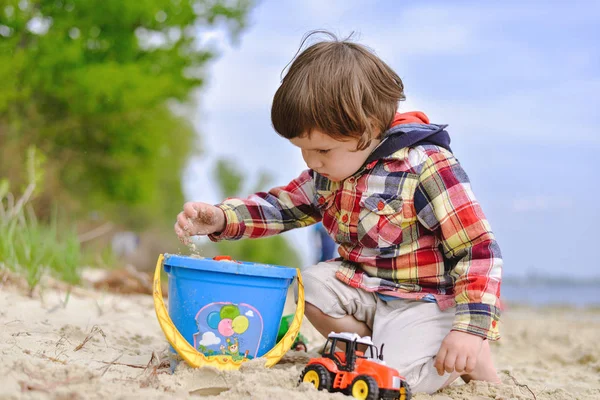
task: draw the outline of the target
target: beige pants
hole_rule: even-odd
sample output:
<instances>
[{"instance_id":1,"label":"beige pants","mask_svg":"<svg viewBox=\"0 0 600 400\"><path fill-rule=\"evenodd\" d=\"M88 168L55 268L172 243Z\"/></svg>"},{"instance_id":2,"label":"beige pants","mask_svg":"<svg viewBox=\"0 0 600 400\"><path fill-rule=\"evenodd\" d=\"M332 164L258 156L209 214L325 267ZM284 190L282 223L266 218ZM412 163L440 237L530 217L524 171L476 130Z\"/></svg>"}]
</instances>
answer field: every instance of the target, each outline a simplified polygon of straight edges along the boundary
<instances>
[{"instance_id":1,"label":"beige pants","mask_svg":"<svg viewBox=\"0 0 600 400\"><path fill-rule=\"evenodd\" d=\"M434 366L435 357L445 336L450 332L455 314L455 308L440 311L436 303L401 299L387 302L383 300L376 294L348 286L334 277L340 262L323 262L302 270L306 302L310 303L331 317L338 318L350 315L363 322L373 331L373 343L379 348L384 342L384 359L387 365L397 369L407 380L413 393L420 392L432 393L440 389L450 375L439 376Z\"/></svg>"}]
</instances>

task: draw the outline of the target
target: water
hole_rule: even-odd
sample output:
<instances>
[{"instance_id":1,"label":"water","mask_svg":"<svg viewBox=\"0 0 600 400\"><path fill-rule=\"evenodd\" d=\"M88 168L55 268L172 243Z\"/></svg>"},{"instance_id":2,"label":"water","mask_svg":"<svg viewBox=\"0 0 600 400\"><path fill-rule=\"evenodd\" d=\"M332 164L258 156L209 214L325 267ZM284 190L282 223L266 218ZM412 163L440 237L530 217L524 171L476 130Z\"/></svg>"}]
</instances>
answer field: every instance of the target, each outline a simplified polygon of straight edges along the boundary
<instances>
[{"instance_id":1,"label":"water","mask_svg":"<svg viewBox=\"0 0 600 400\"><path fill-rule=\"evenodd\" d=\"M583 308L586 307L600 307L600 281L596 280L582 281L559 282L558 280L543 281L527 278L519 281L513 280L504 280L501 287L501 297L504 302L536 306L542 306L563 305Z\"/></svg>"}]
</instances>

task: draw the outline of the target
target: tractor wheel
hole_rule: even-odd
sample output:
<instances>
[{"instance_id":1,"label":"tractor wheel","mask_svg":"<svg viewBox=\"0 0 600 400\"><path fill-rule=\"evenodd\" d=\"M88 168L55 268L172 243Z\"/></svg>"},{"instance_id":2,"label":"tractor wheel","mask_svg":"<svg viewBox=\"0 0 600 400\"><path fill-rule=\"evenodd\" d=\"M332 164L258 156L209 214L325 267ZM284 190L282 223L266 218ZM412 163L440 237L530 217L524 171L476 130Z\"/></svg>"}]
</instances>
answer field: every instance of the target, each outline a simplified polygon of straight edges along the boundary
<instances>
[{"instance_id":1,"label":"tractor wheel","mask_svg":"<svg viewBox=\"0 0 600 400\"><path fill-rule=\"evenodd\" d=\"M350 389L350 393L355 399L362 400L375 400L379 399L379 389L377 383L373 377L366 375L360 375L353 380Z\"/></svg>"},{"instance_id":2,"label":"tractor wheel","mask_svg":"<svg viewBox=\"0 0 600 400\"><path fill-rule=\"evenodd\" d=\"M303 371L299 382L308 382L312 384L318 390L330 390L332 381L331 376L329 372L324 366L317 364L307 365Z\"/></svg>"},{"instance_id":3,"label":"tractor wheel","mask_svg":"<svg viewBox=\"0 0 600 400\"><path fill-rule=\"evenodd\" d=\"M411 390L409 385L405 382L407 381L402 381L400 391L401 394L399 400L411 400L412 396Z\"/></svg>"}]
</instances>

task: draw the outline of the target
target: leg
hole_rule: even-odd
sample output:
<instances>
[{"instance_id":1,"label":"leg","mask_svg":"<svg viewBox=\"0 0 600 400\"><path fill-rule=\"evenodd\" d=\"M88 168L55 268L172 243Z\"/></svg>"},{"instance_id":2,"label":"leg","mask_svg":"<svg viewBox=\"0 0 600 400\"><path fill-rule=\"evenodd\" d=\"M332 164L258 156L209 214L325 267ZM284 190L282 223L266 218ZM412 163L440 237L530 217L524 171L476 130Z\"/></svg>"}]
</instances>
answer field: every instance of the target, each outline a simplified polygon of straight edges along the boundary
<instances>
[{"instance_id":1,"label":"leg","mask_svg":"<svg viewBox=\"0 0 600 400\"><path fill-rule=\"evenodd\" d=\"M361 336L371 336L371 330L364 322L358 321L354 316L349 315L339 318L332 317L324 313L318 308L310 303L306 303L305 314L313 326L325 337L331 332L355 332Z\"/></svg>"},{"instance_id":2,"label":"leg","mask_svg":"<svg viewBox=\"0 0 600 400\"><path fill-rule=\"evenodd\" d=\"M313 326L326 338L330 332L355 332L362 336L370 336L372 324L376 306L376 295L356 288L349 287L337 279L335 275L340 263L336 262L318 263L310 268L305 268L302 272L304 284L306 303L305 314Z\"/></svg>"},{"instance_id":3,"label":"leg","mask_svg":"<svg viewBox=\"0 0 600 400\"><path fill-rule=\"evenodd\" d=\"M313 326L326 338L330 332L355 332L361 336L371 336L371 330L364 322L358 321L353 315L347 315L340 318L334 318L324 313L318 308L310 303L306 303L305 308L305 314ZM342 345L341 347L346 347Z\"/></svg>"},{"instance_id":4,"label":"leg","mask_svg":"<svg viewBox=\"0 0 600 400\"><path fill-rule=\"evenodd\" d=\"M451 329L455 314L455 309L441 311L436 303L432 303L400 299L387 302L382 300L378 302L373 328L373 341L378 346L385 344L383 352L388 365L395 368L404 376L411 387L412 393L421 392L432 393L440 389L452 377L448 372L440 377L434 367L435 357L443 339Z\"/></svg>"}]
</instances>

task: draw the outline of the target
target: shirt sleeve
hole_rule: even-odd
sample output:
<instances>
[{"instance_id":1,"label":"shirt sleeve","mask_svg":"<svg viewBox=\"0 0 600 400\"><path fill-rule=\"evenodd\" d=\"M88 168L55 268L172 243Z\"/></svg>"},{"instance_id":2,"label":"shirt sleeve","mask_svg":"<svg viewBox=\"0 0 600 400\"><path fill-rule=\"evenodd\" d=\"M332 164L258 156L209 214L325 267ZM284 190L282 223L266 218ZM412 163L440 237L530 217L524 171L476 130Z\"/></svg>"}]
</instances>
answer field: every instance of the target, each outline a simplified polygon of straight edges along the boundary
<instances>
[{"instance_id":1,"label":"shirt sleeve","mask_svg":"<svg viewBox=\"0 0 600 400\"><path fill-rule=\"evenodd\" d=\"M457 306L456 315L452 329L476 335L492 340L499 339L498 323L500 315L500 289L502 265L503 264L499 247L482 210L472 191L469 179L456 158L446 150L430 152L423 162L419 177L419 182L415 195L415 204L419 221L428 229L436 233L441 242L447 264L451 268L450 275L454 281L454 293Z\"/></svg>"},{"instance_id":2,"label":"shirt sleeve","mask_svg":"<svg viewBox=\"0 0 600 400\"><path fill-rule=\"evenodd\" d=\"M313 224L321 220L321 214L313 204L315 193L312 171L306 170L297 178L291 181L288 185L274 188L267 192L256 193L244 199L240 198L230 198L217 205L225 214L226 226L225 231L208 236L213 241L226 240L237 240L243 238L258 238L275 235L288 230Z\"/></svg>"}]
</instances>

